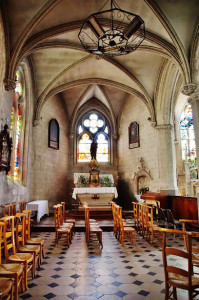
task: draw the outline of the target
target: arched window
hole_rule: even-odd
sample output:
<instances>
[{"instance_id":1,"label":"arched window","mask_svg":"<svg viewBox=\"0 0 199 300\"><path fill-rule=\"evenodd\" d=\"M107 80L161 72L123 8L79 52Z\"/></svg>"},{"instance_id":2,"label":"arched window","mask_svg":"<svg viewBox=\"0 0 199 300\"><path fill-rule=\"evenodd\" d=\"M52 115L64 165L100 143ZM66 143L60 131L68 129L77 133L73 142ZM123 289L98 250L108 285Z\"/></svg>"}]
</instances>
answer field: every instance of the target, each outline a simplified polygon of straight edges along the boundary
<instances>
[{"instance_id":1,"label":"arched window","mask_svg":"<svg viewBox=\"0 0 199 300\"><path fill-rule=\"evenodd\" d=\"M183 160L193 162L196 158L196 148L195 139L194 128L193 119L192 108L190 104L186 105L183 112L181 116L180 127L181 125L181 140L182 154L182 158Z\"/></svg>"},{"instance_id":2,"label":"arched window","mask_svg":"<svg viewBox=\"0 0 199 300\"><path fill-rule=\"evenodd\" d=\"M96 159L100 162L109 162L109 150L110 146L109 137L109 130L108 125L104 117L97 112L93 111L86 114L81 120L78 126L77 131L77 162L89 162L91 159L90 148L93 141L97 143L97 152Z\"/></svg>"},{"instance_id":3,"label":"arched window","mask_svg":"<svg viewBox=\"0 0 199 300\"><path fill-rule=\"evenodd\" d=\"M49 127L48 142L48 147L58 150L59 148L59 125L56 119L51 119L49 123Z\"/></svg>"},{"instance_id":4,"label":"arched window","mask_svg":"<svg viewBox=\"0 0 199 300\"><path fill-rule=\"evenodd\" d=\"M8 178L15 181L21 182L22 180L22 172L23 150L24 134L25 112L25 102L23 96L22 80L22 76L20 72L18 70L16 73L16 86L13 98L13 103L11 115L10 128L10 137L12 137L13 145L11 159L11 169L8 175Z\"/></svg>"}]
</instances>

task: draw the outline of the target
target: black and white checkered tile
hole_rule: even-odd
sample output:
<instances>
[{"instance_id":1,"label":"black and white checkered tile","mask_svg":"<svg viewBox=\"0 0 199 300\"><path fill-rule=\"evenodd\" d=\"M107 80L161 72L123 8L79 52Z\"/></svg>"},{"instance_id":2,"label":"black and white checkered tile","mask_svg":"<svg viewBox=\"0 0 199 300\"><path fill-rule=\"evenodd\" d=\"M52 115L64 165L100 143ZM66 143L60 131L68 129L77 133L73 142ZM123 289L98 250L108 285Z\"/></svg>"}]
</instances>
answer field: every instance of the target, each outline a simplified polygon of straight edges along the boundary
<instances>
[{"instance_id":1,"label":"black and white checkered tile","mask_svg":"<svg viewBox=\"0 0 199 300\"><path fill-rule=\"evenodd\" d=\"M85 234L80 232L75 234L70 248L67 248L64 243L64 237L60 240L58 245L54 248L54 233L40 233L39 235L45 237L45 257L42 266L34 280L29 279L28 291L20 295L20 299L53 299L60 300L65 299L92 300L96 299L105 300L120 300L155 299L159 300L164 299L164 274L162 260L161 245L156 244L152 246L141 237L137 235L137 247L127 242L124 247L120 245L111 232L103 232L103 251L95 240L92 245L88 248L85 242ZM183 248L183 241L176 238L170 237L170 243ZM178 289L178 299L187 299L187 293ZM174 264L180 264L180 262L173 258Z\"/></svg>"}]
</instances>

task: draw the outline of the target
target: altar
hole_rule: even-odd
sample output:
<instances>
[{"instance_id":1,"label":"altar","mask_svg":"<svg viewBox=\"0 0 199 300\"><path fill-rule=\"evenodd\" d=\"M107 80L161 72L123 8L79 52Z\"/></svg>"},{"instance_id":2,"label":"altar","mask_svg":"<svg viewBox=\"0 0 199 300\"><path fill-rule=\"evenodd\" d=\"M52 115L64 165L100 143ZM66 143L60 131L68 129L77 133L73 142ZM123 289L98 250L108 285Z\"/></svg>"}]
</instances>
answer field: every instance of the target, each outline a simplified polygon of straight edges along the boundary
<instances>
[{"instance_id":1,"label":"altar","mask_svg":"<svg viewBox=\"0 0 199 300\"><path fill-rule=\"evenodd\" d=\"M111 202L113 199L118 197L118 195L116 187L82 187L80 188L74 188L72 196L72 198L78 200L80 204L82 204L86 202L89 206L96 207L102 207L106 208L106 206L110 208Z\"/></svg>"}]
</instances>

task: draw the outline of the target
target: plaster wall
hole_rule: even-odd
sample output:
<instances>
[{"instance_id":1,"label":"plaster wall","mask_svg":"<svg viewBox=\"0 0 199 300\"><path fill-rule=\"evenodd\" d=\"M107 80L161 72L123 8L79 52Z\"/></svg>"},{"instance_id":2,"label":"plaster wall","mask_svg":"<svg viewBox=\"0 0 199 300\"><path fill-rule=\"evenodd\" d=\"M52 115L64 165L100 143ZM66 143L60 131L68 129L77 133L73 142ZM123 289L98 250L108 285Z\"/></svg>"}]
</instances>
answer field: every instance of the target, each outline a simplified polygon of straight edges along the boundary
<instances>
[{"instance_id":1,"label":"plaster wall","mask_svg":"<svg viewBox=\"0 0 199 300\"><path fill-rule=\"evenodd\" d=\"M153 179L150 180L149 187L151 191L159 191L159 185L160 187L159 178L158 168L157 153L157 130L151 127L149 120L148 122L149 113L146 107L139 99L131 97L129 98L124 107L121 117L119 132L118 149L118 161L119 165L118 170L119 174L122 174L123 180L127 183L130 190L134 193L136 192L133 190L134 184L134 172L138 172L140 165L139 161L142 157L144 159L146 167L150 172ZM132 121L136 121L139 125L140 146L139 148L129 149L129 143L128 128Z\"/></svg>"},{"instance_id":2,"label":"plaster wall","mask_svg":"<svg viewBox=\"0 0 199 300\"><path fill-rule=\"evenodd\" d=\"M33 129L33 152L32 177L31 200L38 200L45 199L49 200L49 207L52 212L53 205L54 205L63 201L67 200L67 177L70 172L68 165L69 148L68 147L68 127L64 108L58 96L54 96L47 101L44 105L41 112L41 120ZM53 149L48 147L48 131L49 121L54 118L58 121L60 129L59 138L59 150Z\"/></svg>"}]
</instances>

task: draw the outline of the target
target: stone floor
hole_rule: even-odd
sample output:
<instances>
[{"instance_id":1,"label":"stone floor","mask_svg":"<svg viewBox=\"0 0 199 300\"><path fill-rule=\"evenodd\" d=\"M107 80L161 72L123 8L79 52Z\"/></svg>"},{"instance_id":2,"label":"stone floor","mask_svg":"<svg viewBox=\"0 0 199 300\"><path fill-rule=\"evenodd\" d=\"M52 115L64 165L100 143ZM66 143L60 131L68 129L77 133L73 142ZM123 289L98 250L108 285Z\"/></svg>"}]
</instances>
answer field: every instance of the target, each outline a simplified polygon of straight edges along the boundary
<instances>
[{"instance_id":1,"label":"stone floor","mask_svg":"<svg viewBox=\"0 0 199 300\"><path fill-rule=\"evenodd\" d=\"M25 293L20 295L20 299L53 299L60 300L65 299L94 300L98 299L103 300L133 300L148 299L159 300L164 299L164 278L161 249L161 245L156 244L152 246L141 237L137 235L137 247L127 242L123 248L114 237L113 232L103 232L103 249L101 250L99 244L94 239L92 244L88 248L85 242L85 233L76 231L70 248L65 247L64 238L60 239L58 245L54 247L54 232L34 233L35 236L43 236L45 239L45 253L46 257L43 261L42 268L38 271L35 280L29 279L28 289ZM177 239L172 236L169 242L181 248L184 247L182 239ZM186 292L178 290L178 299L188 299ZM181 264L173 258L175 265Z\"/></svg>"}]
</instances>

